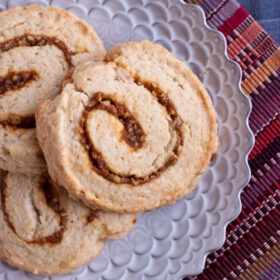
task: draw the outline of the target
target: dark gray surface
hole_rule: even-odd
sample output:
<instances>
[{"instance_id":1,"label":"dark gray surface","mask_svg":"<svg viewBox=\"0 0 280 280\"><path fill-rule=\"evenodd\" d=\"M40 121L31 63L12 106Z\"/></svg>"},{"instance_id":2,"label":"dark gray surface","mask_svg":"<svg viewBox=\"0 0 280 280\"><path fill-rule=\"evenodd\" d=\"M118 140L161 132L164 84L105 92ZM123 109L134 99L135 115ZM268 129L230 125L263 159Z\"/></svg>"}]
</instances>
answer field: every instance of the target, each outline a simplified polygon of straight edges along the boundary
<instances>
[{"instance_id":1,"label":"dark gray surface","mask_svg":"<svg viewBox=\"0 0 280 280\"><path fill-rule=\"evenodd\" d=\"M273 39L279 43L280 43L280 0L238 0L241 5L253 16L266 31L271 35Z\"/></svg>"}]
</instances>

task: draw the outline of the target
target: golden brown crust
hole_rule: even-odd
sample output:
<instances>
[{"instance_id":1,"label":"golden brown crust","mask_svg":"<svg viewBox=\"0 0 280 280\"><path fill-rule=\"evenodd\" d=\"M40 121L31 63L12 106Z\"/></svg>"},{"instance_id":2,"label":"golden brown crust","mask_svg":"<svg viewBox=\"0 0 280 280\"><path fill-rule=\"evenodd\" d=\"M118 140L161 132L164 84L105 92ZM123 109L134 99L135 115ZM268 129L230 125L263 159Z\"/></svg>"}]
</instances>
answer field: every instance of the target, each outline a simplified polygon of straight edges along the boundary
<instances>
[{"instance_id":1,"label":"golden brown crust","mask_svg":"<svg viewBox=\"0 0 280 280\"><path fill-rule=\"evenodd\" d=\"M38 138L46 158L50 175L62 185L66 187L73 198L80 199L90 207L111 210L121 212L136 212L153 209L174 203L194 189L201 175L207 167L213 154L217 153L218 145L216 114L208 93L196 76L188 69L186 65L162 47L146 41L132 42L119 45L110 50L106 58L106 63L92 64L83 64L74 71L71 82L65 86L61 95L52 102L45 102L39 106L36 116ZM91 168L90 156L83 146L79 133L83 112L88 105L91 99L98 92L102 92L120 103L124 102L131 113L142 127L145 137L143 144L135 152L122 139L123 123L103 110L88 111L87 124L88 137L102 156L103 162L99 163L103 168L107 164L114 173L129 177L132 182L111 180ZM170 155L174 155L176 159L173 165L169 165L158 177L148 181L134 183L132 179L146 176L154 172L164 164ZM163 103L158 101L155 92L158 87L174 104L168 109ZM182 124L178 132L172 122L171 112L178 115ZM183 145L177 146L179 139L182 132ZM55 119L59 131L52 126Z\"/></svg>"},{"instance_id":2,"label":"golden brown crust","mask_svg":"<svg viewBox=\"0 0 280 280\"><path fill-rule=\"evenodd\" d=\"M1 181L0 186L0 258L4 260L11 265L33 273L51 276L51 275L64 274L72 272L98 255L102 249L104 239L115 239L121 237L134 226L136 217L135 215L123 215L91 210L83 205L72 200L68 196L65 190L54 183L47 177L32 177L1 171L0 176Z\"/></svg>"},{"instance_id":3,"label":"golden brown crust","mask_svg":"<svg viewBox=\"0 0 280 280\"><path fill-rule=\"evenodd\" d=\"M0 168L10 171L31 175L36 175L47 171L45 163L34 133L35 123L34 115L38 104L46 98L53 99L60 91L64 76L70 68L86 60L102 60L106 52L103 43L92 27L79 19L74 15L64 10L54 7L46 7L35 5L23 6L0 12L0 62L1 66L0 72Z\"/></svg>"}]
</instances>

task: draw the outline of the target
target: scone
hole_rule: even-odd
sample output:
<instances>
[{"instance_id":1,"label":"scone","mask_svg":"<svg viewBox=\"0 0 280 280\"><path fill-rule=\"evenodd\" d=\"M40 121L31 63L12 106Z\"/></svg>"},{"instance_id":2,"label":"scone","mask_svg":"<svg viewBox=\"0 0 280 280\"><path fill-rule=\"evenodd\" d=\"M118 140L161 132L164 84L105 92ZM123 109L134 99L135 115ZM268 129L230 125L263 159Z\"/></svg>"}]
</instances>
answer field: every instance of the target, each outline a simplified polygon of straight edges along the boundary
<instances>
[{"instance_id":1,"label":"scone","mask_svg":"<svg viewBox=\"0 0 280 280\"><path fill-rule=\"evenodd\" d=\"M172 204L189 193L196 187L201 176L210 161L217 153L219 144L217 133L216 113L209 96L202 84L186 65L161 46L147 41L119 44L108 52L105 63L84 63L77 68L59 96L52 101L46 100L39 105L36 115L37 136L45 157L50 175L58 183L66 188L72 196L82 200L90 207L94 207L121 212L138 212Z\"/></svg>"},{"instance_id":2,"label":"scone","mask_svg":"<svg viewBox=\"0 0 280 280\"><path fill-rule=\"evenodd\" d=\"M32 175L46 172L46 165L36 139L34 114L37 106L42 100L54 98L61 91L61 83L69 68L87 60L102 60L105 54L103 43L92 28L75 16L64 10L52 7L32 6L19 7L0 13L0 133L0 169Z\"/></svg>"},{"instance_id":3,"label":"scone","mask_svg":"<svg viewBox=\"0 0 280 280\"><path fill-rule=\"evenodd\" d=\"M116 239L123 235L135 225L136 217L134 214L121 214L105 212L98 210L91 210L81 204L70 199L66 191L52 182L48 177L33 176L28 176L20 174L1 171L0 198L0 258L11 265L31 272L37 274L48 275L63 274L72 272L98 255L102 249L104 239Z\"/></svg>"}]
</instances>

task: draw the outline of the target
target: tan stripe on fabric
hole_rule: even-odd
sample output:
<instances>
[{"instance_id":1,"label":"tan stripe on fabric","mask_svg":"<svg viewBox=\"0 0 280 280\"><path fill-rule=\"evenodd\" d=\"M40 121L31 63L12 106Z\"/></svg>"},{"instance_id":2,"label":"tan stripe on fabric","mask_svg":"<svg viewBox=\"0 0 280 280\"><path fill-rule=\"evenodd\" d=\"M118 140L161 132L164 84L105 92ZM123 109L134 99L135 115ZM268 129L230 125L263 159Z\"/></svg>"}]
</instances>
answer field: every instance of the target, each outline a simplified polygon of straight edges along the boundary
<instances>
[{"instance_id":1,"label":"tan stripe on fabric","mask_svg":"<svg viewBox=\"0 0 280 280\"><path fill-rule=\"evenodd\" d=\"M205 1L203 0L186 0L184 1L190 4L196 4L200 5Z\"/></svg>"},{"instance_id":2,"label":"tan stripe on fabric","mask_svg":"<svg viewBox=\"0 0 280 280\"><path fill-rule=\"evenodd\" d=\"M245 79L242 83L242 87L243 91L247 94L249 94L262 83L276 70L280 67L280 48L278 48L267 60Z\"/></svg>"},{"instance_id":3,"label":"tan stripe on fabric","mask_svg":"<svg viewBox=\"0 0 280 280\"><path fill-rule=\"evenodd\" d=\"M255 279L266 271L271 265L277 261L278 257L280 254L280 242L278 242L264 254L259 259L255 260L255 262L239 275L238 279L246 280L251 279ZM254 276L254 278L251 277ZM255 272L257 271L258 273Z\"/></svg>"}]
</instances>

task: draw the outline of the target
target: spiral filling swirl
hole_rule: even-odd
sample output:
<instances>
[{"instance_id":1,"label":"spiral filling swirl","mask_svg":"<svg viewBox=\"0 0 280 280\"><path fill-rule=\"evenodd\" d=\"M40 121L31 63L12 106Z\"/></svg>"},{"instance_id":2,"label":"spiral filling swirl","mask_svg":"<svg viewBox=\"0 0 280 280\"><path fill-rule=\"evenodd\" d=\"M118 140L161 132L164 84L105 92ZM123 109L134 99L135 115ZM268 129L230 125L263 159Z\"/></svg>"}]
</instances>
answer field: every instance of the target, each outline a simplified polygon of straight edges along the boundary
<instances>
[{"instance_id":1,"label":"spiral filling swirl","mask_svg":"<svg viewBox=\"0 0 280 280\"><path fill-rule=\"evenodd\" d=\"M45 35L29 34L24 34L24 35L12 38L1 43L0 44L0 50L1 52L5 52L17 47L28 46L30 47L35 46L55 45L58 48L63 52L65 59L69 66L73 66L72 63L72 56L76 54L70 50L64 42L54 37L50 37Z\"/></svg>"},{"instance_id":2,"label":"spiral filling swirl","mask_svg":"<svg viewBox=\"0 0 280 280\"><path fill-rule=\"evenodd\" d=\"M33 240L26 240L18 234L16 228L11 219L8 210L6 206L7 192L7 187L8 189L7 182L8 172L4 171L1 171L0 191L1 197L1 206L5 221L13 232L23 241L26 243L43 245L49 243L53 244L61 242L63 238L64 233L66 229L67 217L66 211L64 209L61 205L58 194L49 179L45 178L41 178L38 188L43 193L46 203L59 218L59 229L53 233L47 236L43 237L34 238ZM37 216L40 217L40 210L33 204L34 211L35 211Z\"/></svg>"},{"instance_id":3,"label":"spiral filling swirl","mask_svg":"<svg viewBox=\"0 0 280 280\"><path fill-rule=\"evenodd\" d=\"M24 34L24 35L13 38L0 43L0 52L6 52L14 48L26 46L25 47L41 46L42 47L48 45L53 45L62 51L64 56L65 60L69 66L73 66L72 61L72 56L76 54L70 50L64 42L56 38L43 35L31 34ZM28 71L12 71L8 72L5 76L0 77L0 98L11 91L15 91L27 86L34 81L38 80L40 76L35 70L30 70ZM16 128L24 128L26 129L35 127L35 120L34 116L28 116L15 115L10 116L4 120L0 120L0 125L13 127Z\"/></svg>"},{"instance_id":4,"label":"spiral filling swirl","mask_svg":"<svg viewBox=\"0 0 280 280\"><path fill-rule=\"evenodd\" d=\"M177 162L184 140L182 128L183 122L178 114L174 105L166 93L163 92L159 87L148 81L143 82L137 77L133 79L137 85L142 86L156 98L157 102L164 107L170 118L171 124L177 135L177 139L172 151L165 161L163 165L156 170L144 176L128 175L119 174L111 169L103 158L101 153L96 149L94 144L91 139L87 123L91 112L95 110L104 110L118 119L123 125L122 140L126 142L131 148L132 152L141 149L145 141L145 135L141 126L124 104L118 102L108 95L101 92L97 92L93 95L83 113L80 126L81 142L86 151L93 170L95 172L106 179L117 184L130 184L135 186L147 183L159 177L161 173L165 171L169 167L173 165Z\"/></svg>"}]
</instances>

